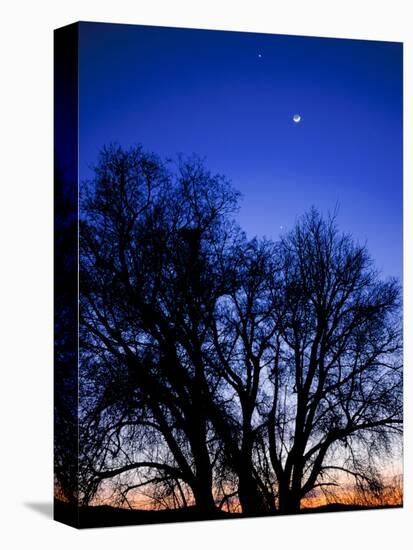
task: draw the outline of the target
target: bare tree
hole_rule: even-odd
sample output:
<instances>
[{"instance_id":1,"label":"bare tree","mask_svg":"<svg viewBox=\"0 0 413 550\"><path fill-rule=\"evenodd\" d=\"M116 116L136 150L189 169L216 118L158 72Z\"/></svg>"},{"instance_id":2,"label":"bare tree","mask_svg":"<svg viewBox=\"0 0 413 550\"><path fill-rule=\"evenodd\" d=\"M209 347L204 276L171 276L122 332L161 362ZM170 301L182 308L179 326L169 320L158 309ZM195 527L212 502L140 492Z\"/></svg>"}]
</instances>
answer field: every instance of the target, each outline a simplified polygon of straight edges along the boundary
<instances>
[{"instance_id":1,"label":"bare tree","mask_svg":"<svg viewBox=\"0 0 413 550\"><path fill-rule=\"evenodd\" d=\"M276 344L272 377L274 390L272 407L268 419L268 441L272 465L277 479L280 512L295 512L299 510L301 499L314 489L337 483L336 473L351 474L359 484L366 485L373 491L381 486L374 459L391 449L392 439L401 432L402 413L401 346L401 332L399 315L400 293L397 283L393 280L382 282L374 269L365 248L353 242L349 236L340 234L333 219L324 219L313 209L280 243L279 254L283 265L281 295L277 305L280 330L275 339Z\"/></svg>"},{"instance_id":2,"label":"bare tree","mask_svg":"<svg viewBox=\"0 0 413 550\"><path fill-rule=\"evenodd\" d=\"M118 504L132 506L149 497L154 508L195 506L205 516L212 517L220 510L239 506L245 514L261 514L279 509L282 513L299 511L301 499L317 490L340 483L340 475L353 476L359 489L380 492L381 482L376 460L391 451L393 439L401 432L401 368L400 291L395 281L381 282L364 247L358 245L348 236L340 234L333 219L324 219L313 209L292 232L278 243L256 239L248 240L233 220L239 196L224 177L210 174L197 157L168 164L139 147L126 150L113 146L103 150L94 177L81 196L80 315L81 492L85 503L111 489Z\"/></svg>"},{"instance_id":3,"label":"bare tree","mask_svg":"<svg viewBox=\"0 0 413 550\"><path fill-rule=\"evenodd\" d=\"M156 460L126 459L126 463L118 466L118 446L109 452L97 436L98 455L89 453L89 469L97 481L132 470L149 469L191 486L197 507L210 514L215 510L211 453L214 446L214 434L208 413L212 407L214 382L204 367L203 351L209 320L215 302L225 289L225 273L215 271L214 250L224 245L230 228L224 228L223 216L235 207L236 194L222 177L210 175L196 158L179 164L177 174L173 173L153 155L147 155L139 148L125 152L118 148L109 148L103 152L90 193L84 197L81 230L81 317L84 372L96 372L88 378L103 382L104 391L99 402L92 402L93 419L98 435L108 418L107 398L119 428L114 435L126 442L132 426L144 426L145 438L151 430L161 437L162 445L155 445L154 454L164 454L167 447L170 462ZM140 445L131 455L141 456L144 446ZM83 422L89 429L94 423ZM99 463L97 456L105 459Z\"/></svg>"},{"instance_id":4,"label":"bare tree","mask_svg":"<svg viewBox=\"0 0 413 550\"><path fill-rule=\"evenodd\" d=\"M278 328L272 309L274 305L273 293L274 289L271 283L275 280L273 274L277 269L274 245L268 241L248 240L241 235L225 259L231 265L234 281L228 293L217 302L212 322L212 337L213 341L211 361L225 386L221 392L227 396L226 416L233 419L234 424L238 424L239 437L238 456L233 459L239 462L238 472L239 480L239 496L244 511L248 513L264 512L275 509L275 503L272 480L263 478L257 454L257 448L260 438L260 432L265 424L265 417L262 413L262 406L266 397L265 393L267 372L273 360L273 348L272 343Z\"/></svg>"}]
</instances>

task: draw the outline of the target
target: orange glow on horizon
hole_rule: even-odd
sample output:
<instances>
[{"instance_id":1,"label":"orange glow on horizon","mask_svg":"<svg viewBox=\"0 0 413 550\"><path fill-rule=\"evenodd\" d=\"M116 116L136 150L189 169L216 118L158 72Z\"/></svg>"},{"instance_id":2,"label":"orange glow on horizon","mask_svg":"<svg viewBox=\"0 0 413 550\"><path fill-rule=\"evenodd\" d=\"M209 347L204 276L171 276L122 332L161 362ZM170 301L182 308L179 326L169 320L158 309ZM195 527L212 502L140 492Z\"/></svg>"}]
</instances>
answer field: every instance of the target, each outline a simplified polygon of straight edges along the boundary
<instances>
[{"instance_id":1,"label":"orange glow on horizon","mask_svg":"<svg viewBox=\"0 0 413 550\"><path fill-rule=\"evenodd\" d=\"M315 508L331 504L357 505L369 507L392 506L399 506L403 505L403 485L402 476L395 476L385 487L380 494L375 495L371 492L360 492L350 485L343 485L342 487L312 496L305 497L301 503L301 509ZM148 495L140 494L131 495L126 502L121 503L115 497L113 493L106 492L106 496L102 494L94 499L90 506L100 506L104 505L127 509L154 511L155 510L180 508L173 499L172 496L164 498L156 503ZM224 511L232 513L241 512L240 504L237 496L233 496L227 500L221 508ZM195 503L192 497L188 496L187 501L187 506L194 506ZM215 492L216 501L217 507L221 501L222 496L218 496L217 491Z\"/></svg>"}]
</instances>

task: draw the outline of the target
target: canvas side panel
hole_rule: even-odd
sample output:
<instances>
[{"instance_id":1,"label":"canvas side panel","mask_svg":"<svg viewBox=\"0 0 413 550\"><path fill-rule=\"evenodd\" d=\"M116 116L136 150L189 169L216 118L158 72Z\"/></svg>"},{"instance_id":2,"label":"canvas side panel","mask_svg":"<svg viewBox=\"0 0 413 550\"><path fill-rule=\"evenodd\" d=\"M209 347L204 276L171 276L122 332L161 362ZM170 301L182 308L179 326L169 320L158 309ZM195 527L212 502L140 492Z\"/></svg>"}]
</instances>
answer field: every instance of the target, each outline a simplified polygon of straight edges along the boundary
<instances>
[{"instance_id":1,"label":"canvas side panel","mask_svg":"<svg viewBox=\"0 0 413 550\"><path fill-rule=\"evenodd\" d=\"M54 31L54 347L54 518L59 521L77 527L78 523L78 24L74 24Z\"/></svg>"}]
</instances>

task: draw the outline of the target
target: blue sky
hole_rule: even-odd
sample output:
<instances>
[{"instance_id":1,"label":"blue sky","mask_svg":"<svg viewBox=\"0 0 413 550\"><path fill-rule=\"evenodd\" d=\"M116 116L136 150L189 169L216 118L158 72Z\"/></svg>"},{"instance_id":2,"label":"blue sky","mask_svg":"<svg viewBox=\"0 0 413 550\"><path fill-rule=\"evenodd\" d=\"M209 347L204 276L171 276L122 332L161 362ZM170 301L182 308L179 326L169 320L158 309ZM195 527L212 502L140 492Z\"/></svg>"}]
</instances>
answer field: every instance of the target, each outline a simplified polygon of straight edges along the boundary
<instances>
[{"instance_id":1,"label":"blue sky","mask_svg":"<svg viewBox=\"0 0 413 550\"><path fill-rule=\"evenodd\" d=\"M402 45L398 43L212 31L121 25L81 23L80 31L79 80L80 120L80 178L88 178L101 146L113 142L126 146L137 144L164 157L175 157L177 153L200 155L212 171L225 174L243 195L238 220L248 234L275 238L293 226L296 219L313 205L325 213L339 206L338 221L340 228L366 244L383 275L402 277ZM291 119L296 112L302 117L298 125Z\"/></svg>"}]
</instances>

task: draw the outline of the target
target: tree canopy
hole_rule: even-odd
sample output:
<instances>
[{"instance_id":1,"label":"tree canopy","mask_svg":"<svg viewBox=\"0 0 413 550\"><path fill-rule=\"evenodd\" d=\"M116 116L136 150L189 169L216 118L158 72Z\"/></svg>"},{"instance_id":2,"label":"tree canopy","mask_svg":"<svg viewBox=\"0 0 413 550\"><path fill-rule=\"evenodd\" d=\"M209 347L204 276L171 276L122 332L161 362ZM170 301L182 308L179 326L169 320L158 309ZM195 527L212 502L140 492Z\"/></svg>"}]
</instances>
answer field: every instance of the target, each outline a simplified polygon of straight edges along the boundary
<instances>
[{"instance_id":1,"label":"tree canopy","mask_svg":"<svg viewBox=\"0 0 413 550\"><path fill-rule=\"evenodd\" d=\"M239 195L226 178L209 172L197 156L168 163L138 147L127 150L113 145L102 150L93 180L83 187L80 206L80 431L81 435L80 486L83 502L90 502L100 493L109 492L119 505L149 502L153 508L194 506L209 516L222 509L239 510L246 514L299 511L301 500L313 492L340 484L341 474L353 478L360 490L380 491L382 482L379 461L391 455L393 443L400 436L402 419L401 295L398 281L381 279L366 248L339 230L334 216L323 216L314 208L298 220L294 228L278 241L247 237L235 221Z\"/></svg>"}]
</instances>

